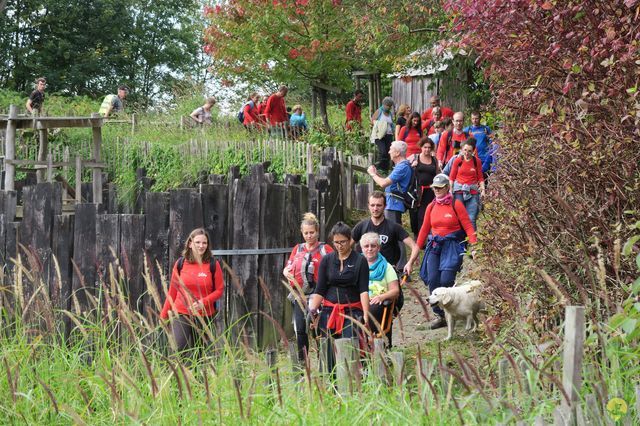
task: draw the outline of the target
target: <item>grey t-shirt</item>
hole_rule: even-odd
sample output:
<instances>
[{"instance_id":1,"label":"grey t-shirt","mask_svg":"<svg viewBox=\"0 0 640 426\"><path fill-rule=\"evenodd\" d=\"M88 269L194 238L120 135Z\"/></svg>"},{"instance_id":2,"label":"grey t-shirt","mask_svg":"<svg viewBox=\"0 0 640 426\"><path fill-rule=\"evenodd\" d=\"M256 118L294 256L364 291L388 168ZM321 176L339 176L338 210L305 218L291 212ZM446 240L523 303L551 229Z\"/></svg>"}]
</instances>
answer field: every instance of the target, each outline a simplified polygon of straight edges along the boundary
<instances>
[{"instance_id":1,"label":"grey t-shirt","mask_svg":"<svg viewBox=\"0 0 640 426\"><path fill-rule=\"evenodd\" d=\"M124 104L120 97L116 95L112 99L112 111L110 112L114 113L121 112L124 108Z\"/></svg>"}]
</instances>

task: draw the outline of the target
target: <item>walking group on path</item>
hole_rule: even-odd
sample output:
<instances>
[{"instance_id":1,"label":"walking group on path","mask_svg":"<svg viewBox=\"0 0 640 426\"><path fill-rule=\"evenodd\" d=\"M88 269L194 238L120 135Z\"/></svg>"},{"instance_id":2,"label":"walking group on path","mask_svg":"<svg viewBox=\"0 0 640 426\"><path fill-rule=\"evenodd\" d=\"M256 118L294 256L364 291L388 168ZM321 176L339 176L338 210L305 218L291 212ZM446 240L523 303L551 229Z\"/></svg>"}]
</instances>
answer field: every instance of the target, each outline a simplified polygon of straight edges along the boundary
<instances>
[{"instance_id":1,"label":"walking group on path","mask_svg":"<svg viewBox=\"0 0 640 426\"><path fill-rule=\"evenodd\" d=\"M391 322L403 305L402 278L412 273L422 249L425 253L418 274L432 293L436 288L453 286L466 253L475 253L477 220L493 160L491 130L480 123L480 113L471 113L471 125L464 128L464 114L441 106L438 97L433 97L429 108L422 115L401 104L396 119L392 116L393 101L386 97L372 118L372 139L378 149L378 162L367 169L370 176L385 192L375 191L368 198L369 217L351 228L343 222L336 223L328 235L328 243L321 241L319 221L312 213L305 213L300 226L303 242L294 247L282 272L290 288L289 299L293 306L293 320L299 362L308 355L310 329L319 337L363 337L363 326L376 336L386 338L387 346L392 346ZM172 328L182 349L195 340L184 337L197 335L202 322L180 320L182 316L206 316L216 311L212 304L221 297L221 275L212 272L220 267L211 267L198 250L210 251L208 235L198 228L186 242L184 260L193 272L181 275L176 264L173 270L168 297L161 316L166 319L171 311L178 320ZM362 92L356 91L346 109L348 126L360 121ZM434 304L435 318L429 326L433 329L447 326L442 309ZM255 118L252 112L258 99L253 93L248 104L244 106L244 121L251 123ZM284 86L274 97L280 119L284 119L284 98L287 92ZM408 213L413 237L402 226L403 213ZM328 350L327 366L334 366L333 350ZM416 202L409 203L407 193L415 193ZM389 170L391 164L392 170L385 176L380 172ZM193 235L202 240L199 247Z\"/></svg>"}]
</instances>

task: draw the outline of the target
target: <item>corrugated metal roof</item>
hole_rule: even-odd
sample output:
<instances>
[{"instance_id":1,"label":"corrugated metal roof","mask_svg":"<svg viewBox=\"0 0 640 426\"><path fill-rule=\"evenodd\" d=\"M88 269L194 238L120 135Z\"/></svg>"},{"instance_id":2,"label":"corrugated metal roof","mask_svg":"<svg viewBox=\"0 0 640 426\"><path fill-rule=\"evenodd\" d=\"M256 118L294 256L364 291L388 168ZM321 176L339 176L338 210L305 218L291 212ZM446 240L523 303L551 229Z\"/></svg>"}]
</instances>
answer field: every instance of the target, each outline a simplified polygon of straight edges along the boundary
<instances>
[{"instance_id":1,"label":"corrugated metal roof","mask_svg":"<svg viewBox=\"0 0 640 426\"><path fill-rule=\"evenodd\" d=\"M437 53L437 49L435 46L429 49L425 47L418 49L407 56L406 60L408 63L415 62L422 62L427 59L437 59L432 64L413 67L409 66L403 70L386 75L390 78L412 77L421 76L427 76L444 71L448 68L449 61L453 59L455 55L467 56L467 52L461 49L454 54L450 49L446 49L439 54Z\"/></svg>"}]
</instances>

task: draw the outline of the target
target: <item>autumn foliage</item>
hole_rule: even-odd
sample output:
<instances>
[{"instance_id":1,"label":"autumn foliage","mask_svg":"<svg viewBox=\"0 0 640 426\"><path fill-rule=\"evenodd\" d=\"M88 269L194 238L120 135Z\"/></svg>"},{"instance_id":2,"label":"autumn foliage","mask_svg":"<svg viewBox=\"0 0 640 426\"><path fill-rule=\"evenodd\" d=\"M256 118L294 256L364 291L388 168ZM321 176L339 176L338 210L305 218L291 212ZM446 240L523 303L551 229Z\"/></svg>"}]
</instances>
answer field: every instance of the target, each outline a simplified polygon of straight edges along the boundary
<instances>
[{"instance_id":1,"label":"autumn foliage","mask_svg":"<svg viewBox=\"0 0 640 426\"><path fill-rule=\"evenodd\" d=\"M490 200L485 209L484 253L494 272L490 287L507 302L532 318L550 318L566 304L584 304L592 308L592 313L606 315L614 311L625 295L625 285L633 279L634 266L620 254L622 246L631 234L630 226L640 217L640 99L637 94L640 77L640 2L633 0L613 0L607 1L458 0L446 2L446 9L453 16L452 27L458 38L454 44L474 49L495 97L495 107L502 116L499 168L490 181Z\"/></svg>"}]
</instances>

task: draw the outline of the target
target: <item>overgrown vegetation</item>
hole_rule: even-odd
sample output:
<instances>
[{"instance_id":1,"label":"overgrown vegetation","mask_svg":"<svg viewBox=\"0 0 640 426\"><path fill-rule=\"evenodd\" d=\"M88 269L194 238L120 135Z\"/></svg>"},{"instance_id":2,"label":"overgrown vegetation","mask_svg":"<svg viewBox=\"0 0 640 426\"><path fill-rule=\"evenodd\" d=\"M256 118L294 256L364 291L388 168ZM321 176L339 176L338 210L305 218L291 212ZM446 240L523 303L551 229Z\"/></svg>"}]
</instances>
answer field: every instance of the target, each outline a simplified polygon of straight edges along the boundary
<instances>
[{"instance_id":1,"label":"overgrown vegetation","mask_svg":"<svg viewBox=\"0 0 640 426\"><path fill-rule=\"evenodd\" d=\"M476 51L485 70L503 126L499 134L498 170L491 177L485 212L488 219L482 232L483 249L491 271L490 287L493 298L504 301L503 312L512 312L512 308L532 314L528 317L541 333L551 327L567 304L581 304L587 306L593 319L604 320L616 312L628 293L625 288L633 279L633 265L621 257L621 250L640 214L640 172L637 153L640 117L638 97L638 28L637 24L638 2L573 2L468 1L447 2L447 9L455 18L451 26L460 38L453 44Z\"/></svg>"},{"instance_id":2,"label":"overgrown vegetation","mask_svg":"<svg viewBox=\"0 0 640 426\"><path fill-rule=\"evenodd\" d=\"M233 328L212 337L214 343L200 359L171 355L171 340L166 341L167 322L158 322L157 314L164 298L146 276L148 308L144 315L132 310L126 296L127 281L123 271L111 269L110 280L101 284L95 297L88 296L88 309L81 310L75 296L68 310L56 308L48 297L47 284L41 281L38 264L23 264L18 260L9 275L3 276L3 287L11 280L14 292L3 292L0 308L0 356L5 374L0 375L0 410L7 421L34 424L88 424L122 422L153 423L195 422L242 423L287 423L324 424L329 417L334 424L408 423L473 424L506 423L521 420L531 423L537 415L550 419L552 410L563 400L556 362L561 360L561 336L550 334L542 345L526 326L515 324L494 335L489 327L485 340L426 345L406 352L405 380L402 385L384 385L371 369L372 361L365 362L359 387L339 396L328 378L317 372L315 359L301 372L296 372L286 359L286 350L274 366L267 364L265 354L245 345ZM625 311L605 326L590 322L585 345L584 380L581 396L587 399L582 411L625 421L640 413L633 386L640 380L638 321L640 277L634 282ZM603 408L614 398L622 399L626 408L617 405L608 411ZM498 376L498 364L507 363L509 373ZM27 288L35 291L30 299L23 292ZM640 253L635 255L640 275ZM624 251L633 250L633 240ZM416 359L426 360L418 368Z\"/></svg>"}]
</instances>

